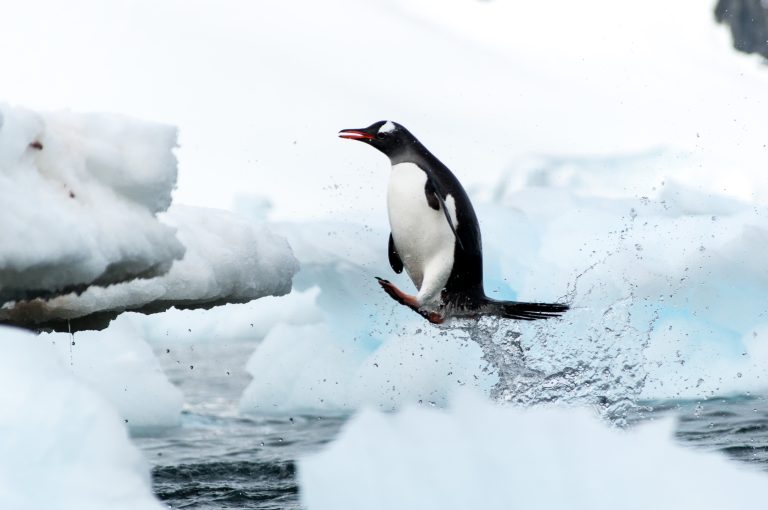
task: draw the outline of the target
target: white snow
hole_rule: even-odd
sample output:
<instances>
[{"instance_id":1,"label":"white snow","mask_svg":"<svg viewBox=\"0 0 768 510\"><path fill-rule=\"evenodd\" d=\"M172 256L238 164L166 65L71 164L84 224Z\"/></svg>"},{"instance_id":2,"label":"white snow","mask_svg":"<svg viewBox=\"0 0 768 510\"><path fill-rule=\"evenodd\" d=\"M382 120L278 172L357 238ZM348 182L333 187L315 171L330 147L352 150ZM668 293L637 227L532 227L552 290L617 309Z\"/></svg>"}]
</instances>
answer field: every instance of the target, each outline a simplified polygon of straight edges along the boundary
<instances>
[{"instance_id":1,"label":"white snow","mask_svg":"<svg viewBox=\"0 0 768 510\"><path fill-rule=\"evenodd\" d=\"M674 443L672 422L668 420L647 424L626 432L608 428L590 413L580 409L544 408L525 409L497 407L477 397L463 393L447 411L410 407L394 415L366 409L352 419L331 446L300 461L298 471L303 505L309 510L352 508L363 510L392 509L444 510L473 508L494 509L569 508L576 510L612 510L618 508L631 510L695 508L703 510L728 508L751 509L764 508L765 475L730 462L718 454L698 452Z\"/></svg>"},{"instance_id":2,"label":"white snow","mask_svg":"<svg viewBox=\"0 0 768 510\"><path fill-rule=\"evenodd\" d=\"M0 507L17 510L68 510L72 509L95 510L107 508L119 510L160 510L165 507L157 501L151 491L148 468L141 453L130 443L123 421L113 409L67 370L47 340L7 327L0 327L3 353L0 359L0 436Z\"/></svg>"}]
</instances>

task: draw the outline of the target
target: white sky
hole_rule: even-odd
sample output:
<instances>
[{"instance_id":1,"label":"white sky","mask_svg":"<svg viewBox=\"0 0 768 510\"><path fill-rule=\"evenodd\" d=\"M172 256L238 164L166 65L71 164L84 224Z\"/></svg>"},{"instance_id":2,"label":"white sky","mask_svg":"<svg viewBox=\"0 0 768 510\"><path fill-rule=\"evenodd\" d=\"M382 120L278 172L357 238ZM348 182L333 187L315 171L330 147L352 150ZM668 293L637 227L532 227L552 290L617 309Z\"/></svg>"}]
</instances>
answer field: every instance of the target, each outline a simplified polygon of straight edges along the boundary
<instances>
[{"instance_id":1,"label":"white sky","mask_svg":"<svg viewBox=\"0 0 768 510\"><path fill-rule=\"evenodd\" d=\"M768 116L768 70L754 58L733 52L726 29L713 24L712 3L697 0L630 2L599 0L546 2L451 0L298 0L286 1L76 0L8 2L3 5L1 100L34 108L116 112L180 127L180 177L175 199L183 203L228 208L238 194L267 196L275 205L275 219L349 215L385 222L384 197L388 166L385 158L362 144L336 138L337 131L391 118L409 128L470 186L493 178L526 154L618 154L667 145L690 153L703 167L681 179L744 198L766 200L764 123Z\"/></svg>"}]
</instances>

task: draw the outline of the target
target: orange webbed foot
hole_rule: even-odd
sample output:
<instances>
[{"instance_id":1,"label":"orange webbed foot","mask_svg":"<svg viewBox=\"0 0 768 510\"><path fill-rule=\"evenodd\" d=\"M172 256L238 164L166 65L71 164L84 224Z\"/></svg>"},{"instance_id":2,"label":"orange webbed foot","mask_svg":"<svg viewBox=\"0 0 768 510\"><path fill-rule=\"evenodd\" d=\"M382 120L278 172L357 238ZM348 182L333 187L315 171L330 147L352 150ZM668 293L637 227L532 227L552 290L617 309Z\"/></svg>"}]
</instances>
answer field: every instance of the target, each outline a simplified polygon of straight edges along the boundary
<instances>
[{"instance_id":1,"label":"orange webbed foot","mask_svg":"<svg viewBox=\"0 0 768 510\"><path fill-rule=\"evenodd\" d=\"M381 278L377 277L376 278L379 284L387 294L399 303L409 307L415 310L417 310L419 306L415 296L407 295L390 282Z\"/></svg>"},{"instance_id":2,"label":"orange webbed foot","mask_svg":"<svg viewBox=\"0 0 768 510\"><path fill-rule=\"evenodd\" d=\"M416 297L404 293L393 284L387 280L377 277L376 278L379 284L386 293L396 301L401 304L410 308L433 324L442 324L446 319L438 312L425 310L421 309Z\"/></svg>"}]
</instances>

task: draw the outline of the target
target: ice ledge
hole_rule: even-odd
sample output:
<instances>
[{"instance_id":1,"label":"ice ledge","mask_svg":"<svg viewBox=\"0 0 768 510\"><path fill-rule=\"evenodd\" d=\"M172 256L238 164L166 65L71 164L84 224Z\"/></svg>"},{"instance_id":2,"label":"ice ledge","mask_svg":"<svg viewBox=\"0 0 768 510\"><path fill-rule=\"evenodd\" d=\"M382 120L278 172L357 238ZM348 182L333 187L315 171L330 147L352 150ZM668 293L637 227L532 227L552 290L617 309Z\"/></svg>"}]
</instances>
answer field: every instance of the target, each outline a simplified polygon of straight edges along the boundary
<instances>
[{"instance_id":1,"label":"ice ledge","mask_svg":"<svg viewBox=\"0 0 768 510\"><path fill-rule=\"evenodd\" d=\"M286 241L265 228L224 211L176 206L167 213L177 174L175 128L114 115L62 113L41 114L0 104L0 209L5 212L0 217L0 322L31 328L68 331L103 328L122 311L158 312L171 308L208 308L227 303L240 303L266 296L287 294L299 265Z\"/></svg>"}]
</instances>

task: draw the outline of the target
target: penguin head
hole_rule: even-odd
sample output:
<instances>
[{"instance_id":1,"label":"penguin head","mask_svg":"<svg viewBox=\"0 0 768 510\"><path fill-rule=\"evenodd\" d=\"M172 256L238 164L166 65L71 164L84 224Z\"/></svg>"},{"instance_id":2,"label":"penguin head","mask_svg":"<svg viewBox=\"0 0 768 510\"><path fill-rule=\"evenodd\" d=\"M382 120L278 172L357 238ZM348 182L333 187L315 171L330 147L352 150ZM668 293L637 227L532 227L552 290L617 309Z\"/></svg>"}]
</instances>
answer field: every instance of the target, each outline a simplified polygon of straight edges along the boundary
<instances>
[{"instance_id":1,"label":"penguin head","mask_svg":"<svg viewBox=\"0 0 768 510\"><path fill-rule=\"evenodd\" d=\"M408 146L416 141L414 137L402 126L392 121L378 121L377 122L363 129L345 129L339 132L339 137L361 141L377 149L386 155L391 159L406 150Z\"/></svg>"}]
</instances>

